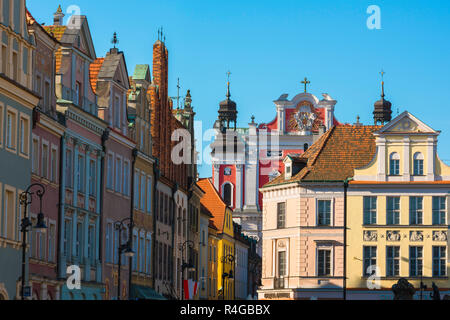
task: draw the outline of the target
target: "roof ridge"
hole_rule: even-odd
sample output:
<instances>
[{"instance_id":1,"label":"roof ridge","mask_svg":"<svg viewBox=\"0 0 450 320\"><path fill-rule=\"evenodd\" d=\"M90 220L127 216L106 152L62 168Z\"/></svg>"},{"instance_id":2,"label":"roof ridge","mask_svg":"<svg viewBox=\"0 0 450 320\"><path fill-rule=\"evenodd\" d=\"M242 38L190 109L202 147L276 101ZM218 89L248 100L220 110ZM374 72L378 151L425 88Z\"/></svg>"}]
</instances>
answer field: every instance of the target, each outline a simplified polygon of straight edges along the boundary
<instances>
[{"instance_id":1,"label":"roof ridge","mask_svg":"<svg viewBox=\"0 0 450 320\"><path fill-rule=\"evenodd\" d=\"M329 140L329 139L334 131L335 131L336 126L333 126L326 134L325 132L326 136L319 150L314 158L313 163L311 164L312 165L307 167L313 167L317 161L317 160L319 156L323 151Z\"/></svg>"}]
</instances>

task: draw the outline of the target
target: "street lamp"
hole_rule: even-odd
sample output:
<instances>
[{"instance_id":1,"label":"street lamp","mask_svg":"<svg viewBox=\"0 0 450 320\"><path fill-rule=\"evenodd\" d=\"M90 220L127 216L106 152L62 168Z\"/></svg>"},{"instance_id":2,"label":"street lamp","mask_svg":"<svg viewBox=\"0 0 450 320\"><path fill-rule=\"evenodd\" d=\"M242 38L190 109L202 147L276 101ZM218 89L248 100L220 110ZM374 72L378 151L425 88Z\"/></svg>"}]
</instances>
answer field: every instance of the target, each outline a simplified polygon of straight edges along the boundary
<instances>
[{"instance_id":1,"label":"street lamp","mask_svg":"<svg viewBox=\"0 0 450 320\"><path fill-rule=\"evenodd\" d=\"M45 193L45 188L42 184L36 183L29 186L20 196L20 205L24 206L24 213L23 218L21 222L22 242L22 268L21 291L21 299L25 301L25 283L26 261L26 251L27 243L26 236L30 226L31 227L40 232L45 232L47 228L44 219L44 215L42 212L42 200ZM32 204L34 195L38 196L40 203L40 209L38 215L38 220L35 226L33 227L31 222L27 215L29 205ZM34 192L30 191L34 188L38 189Z\"/></svg>"},{"instance_id":2,"label":"street lamp","mask_svg":"<svg viewBox=\"0 0 450 320\"><path fill-rule=\"evenodd\" d=\"M131 228L132 230L131 218L126 218L121 221L115 223L115 229L118 230L119 235L118 258L118 280L117 295L117 299L120 300L121 298L121 272L122 254L124 254L124 256L128 258L132 258L135 254L131 247ZM129 239L126 244L122 244L122 232L124 225L126 221L130 221L129 228ZM129 267L132 268L131 264Z\"/></svg>"},{"instance_id":3,"label":"street lamp","mask_svg":"<svg viewBox=\"0 0 450 320\"><path fill-rule=\"evenodd\" d=\"M225 269L225 265L230 264L231 268L230 272L229 273L223 272L222 277L222 285L223 289L222 296L222 300L225 300L226 290L227 285L225 285L225 279L229 279L232 280L234 279L233 270L233 265L235 261L235 257L233 255L229 254L227 255L222 257L222 263L224 264L223 269Z\"/></svg>"},{"instance_id":4,"label":"street lamp","mask_svg":"<svg viewBox=\"0 0 450 320\"><path fill-rule=\"evenodd\" d=\"M190 240L187 240L182 244L180 249L182 252L182 257L181 276L181 283L182 293L181 300L184 300L184 283L183 285L184 279L184 272L186 269L190 272L192 272L196 270L194 266L190 260L189 263L186 263L184 257L185 250L187 249L187 245L189 245L190 248L194 247L194 242Z\"/></svg>"}]
</instances>

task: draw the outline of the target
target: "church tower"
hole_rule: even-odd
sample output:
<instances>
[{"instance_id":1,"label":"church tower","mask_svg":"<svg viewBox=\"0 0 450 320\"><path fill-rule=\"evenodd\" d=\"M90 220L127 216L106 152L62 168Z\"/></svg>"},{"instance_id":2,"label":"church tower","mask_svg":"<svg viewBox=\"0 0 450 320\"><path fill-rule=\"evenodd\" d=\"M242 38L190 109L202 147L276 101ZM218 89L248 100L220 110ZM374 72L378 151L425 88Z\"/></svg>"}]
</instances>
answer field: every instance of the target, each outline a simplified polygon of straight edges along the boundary
<instances>
[{"instance_id":1,"label":"church tower","mask_svg":"<svg viewBox=\"0 0 450 320\"><path fill-rule=\"evenodd\" d=\"M392 111L391 109L392 105L390 101L383 99L385 98L384 87L384 80L382 80L382 89L381 100L377 101L374 105L374 113L373 111L375 125L379 124L380 123L383 125L388 122L391 121L392 117ZM383 78L384 72L382 70L381 74Z\"/></svg>"},{"instance_id":2,"label":"church tower","mask_svg":"<svg viewBox=\"0 0 450 320\"><path fill-rule=\"evenodd\" d=\"M230 86L230 82L228 80L227 87L227 96L226 94L227 99L219 103L220 107L218 112L219 116L218 117L218 121L216 122L216 126L219 127L221 132L225 132L227 130L231 129L230 124L231 122L234 126L234 131L236 131L237 121L237 106L235 102L231 100Z\"/></svg>"}]
</instances>

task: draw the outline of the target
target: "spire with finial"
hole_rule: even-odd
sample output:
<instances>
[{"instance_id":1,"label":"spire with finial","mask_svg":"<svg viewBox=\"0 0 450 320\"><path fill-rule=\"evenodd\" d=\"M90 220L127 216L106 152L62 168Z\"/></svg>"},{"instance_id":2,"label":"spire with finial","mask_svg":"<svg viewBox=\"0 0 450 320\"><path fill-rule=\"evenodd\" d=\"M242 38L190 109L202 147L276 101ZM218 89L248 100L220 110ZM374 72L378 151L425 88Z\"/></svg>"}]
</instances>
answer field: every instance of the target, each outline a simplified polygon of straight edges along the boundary
<instances>
[{"instance_id":1,"label":"spire with finial","mask_svg":"<svg viewBox=\"0 0 450 320\"><path fill-rule=\"evenodd\" d=\"M230 77L231 73L229 70L227 73L227 89L226 100L220 103L219 114L219 121L221 129L224 130L230 129L230 123L234 123L234 130L236 130L237 118L237 106L235 102L231 100L230 83Z\"/></svg>"},{"instance_id":2,"label":"spire with finial","mask_svg":"<svg viewBox=\"0 0 450 320\"><path fill-rule=\"evenodd\" d=\"M390 101L385 100L384 81L384 77L385 73L383 69L380 73L381 77L381 85L382 89L381 94L381 100L377 101L374 105L374 120L375 124L381 123L383 125L388 122L391 121L392 117L392 105Z\"/></svg>"},{"instance_id":3,"label":"spire with finial","mask_svg":"<svg viewBox=\"0 0 450 320\"><path fill-rule=\"evenodd\" d=\"M113 45L114 49L116 49L116 47L119 42L117 35L116 31L115 33L114 31L113 37L111 41L111 42Z\"/></svg>"},{"instance_id":4,"label":"spire with finial","mask_svg":"<svg viewBox=\"0 0 450 320\"><path fill-rule=\"evenodd\" d=\"M56 12L54 14L54 22L53 24L58 26L62 26L63 24L63 19L65 16L62 10L62 9L61 5L59 5Z\"/></svg>"}]
</instances>

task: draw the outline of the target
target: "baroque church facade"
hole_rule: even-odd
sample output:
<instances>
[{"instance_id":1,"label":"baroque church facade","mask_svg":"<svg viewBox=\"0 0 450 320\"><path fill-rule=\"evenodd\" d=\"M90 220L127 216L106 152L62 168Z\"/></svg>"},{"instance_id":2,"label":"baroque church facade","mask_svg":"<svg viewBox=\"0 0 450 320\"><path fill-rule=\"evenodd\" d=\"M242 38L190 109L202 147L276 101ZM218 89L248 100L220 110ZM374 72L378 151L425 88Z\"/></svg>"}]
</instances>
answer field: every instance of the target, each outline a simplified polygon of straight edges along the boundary
<instances>
[{"instance_id":1,"label":"baroque church facade","mask_svg":"<svg viewBox=\"0 0 450 320\"><path fill-rule=\"evenodd\" d=\"M233 217L235 222L241 225L244 234L258 241L258 253L262 255L261 239L263 198L259 189L280 175L284 170L283 160L289 154L301 155L329 129L333 126L339 124L334 115L335 107L338 102L325 93L321 100L313 94L307 92L307 86L310 82L305 79L305 91L296 95L289 101L288 94L284 94L274 101L275 109L275 116L272 121L258 124L253 117L247 128L238 128L236 124L238 111L236 103L231 100L230 82L228 86L226 100L222 101L218 112L218 118L214 125L216 133L214 141L211 145L212 151L211 156L213 168L213 184L230 208L234 210Z\"/></svg>"}]
</instances>

